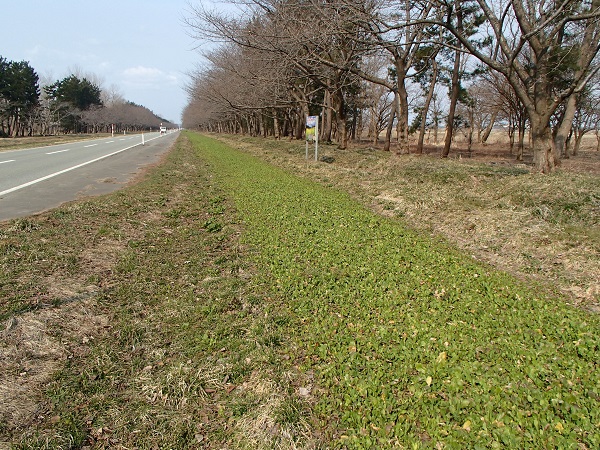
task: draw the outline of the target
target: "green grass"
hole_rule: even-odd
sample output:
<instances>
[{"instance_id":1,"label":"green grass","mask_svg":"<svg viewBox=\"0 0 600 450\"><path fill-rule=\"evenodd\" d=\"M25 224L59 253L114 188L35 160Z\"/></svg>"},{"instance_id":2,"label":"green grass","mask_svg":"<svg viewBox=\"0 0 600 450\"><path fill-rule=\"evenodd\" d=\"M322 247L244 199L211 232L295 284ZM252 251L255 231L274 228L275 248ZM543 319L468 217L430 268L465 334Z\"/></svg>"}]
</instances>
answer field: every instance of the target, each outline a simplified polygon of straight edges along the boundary
<instances>
[{"instance_id":1,"label":"green grass","mask_svg":"<svg viewBox=\"0 0 600 450\"><path fill-rule=\"evenodd\" d=\"M111 195L62 207L39 217L11 222L1 227L2 266L0 315L4 318L42 308L61 308L55 285L92 286L95 300L88 314L108 317L108 325L83 346L80 338L63 336L71 355L49 381L36 418L23 429L0 418L0 430L18 448L205 448L259 449L276 448L558 448L591 449L600 447L599 317L566 305L562 298L548 298L508 276L476 262L446 244L410 230L399 221L375 215L345 193L293 175L221 143L193 133L184 133L166 162L152 171L142 183ZM462 175L443 175L438 182L450 182Z\"/></svg>"},{"instance_id":2,"label":"green grass","mask_svg":"<svg viewBox=\"0 0 600 450\"><path fill-rule=\"evenodd\" d=\"M550 448L599 447L599 318L565 306L561 300L541 297L506 275L477 264L448 247L417 235L395 221L384 219L362 208L345 194L290 175L243 154L197 136L192 137L201 153L214 167L248 227L243 241L256 250L259 269L268 274L280 300L288 305L293 324L284 326L281 333L290 337L283 349L302 370L317 373L319 390L315 410L335 446L354 448L387 447L398 445L435 448L438 443L446 448Z\"/></svg>"},{"instance_id":3,"label":"green grass","mask_svg":"<svg viewBox=\"0 0 600 450\"><path fill-rule=\"evenodd\" d=\"M66 205L53 212L29 219L9 222L2 226L2 243L12 251L2 254L2 269L10 282L1 281L4 296L0 311L5 318L18 313L17 325L39 326L28 314L51 311L59 325L51 321L35 333L46 337L39 360L62 345L70 357L60 359L61 370L49 377L44 386L31 386L31 397L44 388L46 396L39 399L38 412L26 425L2 420L0 441L13 442L16 448L80 448L83 444L95 448L133 447L142 449L161 448L265 448L302 441L307 419L280 405L294 405L292 379L284 373L273 350L281 340L271 325L272 309L262 287L253 281L252 270L237 239L241 229L230 200L222 193L205 164L182 139L166 161L139 184L112 195ZM70 320L75 333L64 333L59 326L64 313L60 293L54 294L61 285L92 292L92 300L85 305L85 316ZM22 363L36 372L36 356L23 352ZM97 317L106 317L104 330L93 330L86 326ZM277 432L260 429L264 416L269 418ZM38 291L45 292L44 298L33 301ZM264 415L256 416L257 407Z\"/></svg>"},{"instance_id":4,"label":"green grass","mask_svg":"<svg viewBox=\"0 0 600 450\"><path fill-rule=\"evenodd\" d=\"M357 147L341 151L327 145L321 147L321 154L335 155L334 164L306 163L304 144L297 141L267 139L245 136L217 135L218 139L296 174L347 192L366 207L382 215L400 217L411 227L424 233L440 236L479 260L488 262L532 284L544 285L550 291L560 292L573 304L596 312L600 311L599 283L600 219L600 186L598 174L594 171L600 162L599 153L587 150L579 157L568 162L550 176L530 173L527 166L508 159L491 159L484 156L462 159L443 159L434 154L397 156L380 150ZM532 258L523 258L524 253Z\"/></svg>"}]
</instances>

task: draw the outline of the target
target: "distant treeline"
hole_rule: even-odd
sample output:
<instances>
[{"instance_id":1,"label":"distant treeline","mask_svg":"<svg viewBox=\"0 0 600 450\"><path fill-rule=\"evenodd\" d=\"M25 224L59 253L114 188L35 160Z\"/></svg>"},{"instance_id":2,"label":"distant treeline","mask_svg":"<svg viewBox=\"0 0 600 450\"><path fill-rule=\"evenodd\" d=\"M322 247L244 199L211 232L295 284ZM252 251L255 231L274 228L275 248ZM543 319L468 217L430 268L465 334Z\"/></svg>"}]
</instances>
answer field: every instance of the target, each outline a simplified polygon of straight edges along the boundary
<instances>
[{"instance_id":1,"label":"distant treeline","mask_svg":"<svg viewBox=\"0 0 600 450\"><path fill-rule=\"evenodd\" d=\"M168 126L175 126L167 120L157 116L146 107L127 101L119 94L104 92L98 84L86 77L73 74L49 84L41 86L38 74L26 61L10 61L0 56L0 137L8 137L78 133L86 133L136 131L158 128L162 124Z\"/></svg>"}]
</instances>

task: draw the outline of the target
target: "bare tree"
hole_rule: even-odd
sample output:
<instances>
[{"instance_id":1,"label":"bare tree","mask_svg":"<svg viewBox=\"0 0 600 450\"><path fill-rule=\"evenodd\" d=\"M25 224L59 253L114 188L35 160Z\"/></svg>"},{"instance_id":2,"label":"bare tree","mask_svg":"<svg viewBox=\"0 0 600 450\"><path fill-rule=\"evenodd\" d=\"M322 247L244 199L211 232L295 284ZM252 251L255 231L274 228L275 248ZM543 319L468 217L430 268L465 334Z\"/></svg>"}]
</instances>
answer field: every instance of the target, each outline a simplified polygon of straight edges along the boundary
<instances>
[{"instance_id":1,"label":"bare tree","mask_svg":"<svg viewBox=\"0 0 600 450\"><path fill-rule=\"evenodd\" d=\"M329 18L321 16L313 5L294 2L256 1L245 4L240 16L236 18L200 7L192 9L192 17L187 22L196 38L218 40L238 47L244 51L240 54L248 66L255 68L253 73L238 71L236 75L239 79L249 75L255 80L262 79L261 89L252 89L269 97L269 85L280 93L287 93L284 128L291 127L295 137L302 137L305 116L322 108L325 121L324 133L329 134L335 132L340 148L346 148L348 137L348 115L352 102L347 96L357 95L359 86L357 78L347 67L358 63L354 40L350 38L356 27L347 25L344 33L336 35L327 31L331 24ZM264 110L282 107L281 94L277 102L273 103L268 107L256 97L254 106ZM231 94L228 99L231 106L239 106ZM335 64L324 64L323 61L335 61ZM256 68L264 68L261 76ZM275 119L280 115L271 113ZM265 67L264 61L271 61Z\"/></svg>"},{"instance_id":2,"label":"bare tree","mask_svg":"<svg viewBox=\"0 0 600 450\"><path fill-rule=\"evenodd\" d=\"M437 60L437 56L441 48L438 44L424 49L424 54L425 58L422 58L422 66L417 66L419 73L417 79L421 84L422 89L424 89L426 93L423 104L419 106L416 121L419 131L415 153L419 154L423 153L424 142L428 124L428 117L438 81L440 71L439 64Z\"/></svg>"},{"instance_id":3,"label":"bare tree","mask_svg":"<svg viewBox=\"0 0 600 450\"><path fill-rule=\"evenodd\" d=\"M522 161L524 156L524 145L528 115L521 101L504 76L497 72L490 70L481 75L480 84L481 88L491 93L491 97L494 99L493 103L487 103L499 120L505 124L509 139L510 153L512 155L514 151L515 143L515 137L517 141L517 160Z\"/></svg>"},{"instance_id":4,"label":"bare tree","mask_svg":"<svg viewBox=\"0 0 600 450\"><path fill-rule=\"evenodd\" d=\"M527 112L531 130L535 167L542 172L551 172L557 163L551 129L551 118L561 104L581 92L599 67L596 57L600 48L600 0L573 0L558 2L546 0L538 1L496 0L476 0L486 19L487 39L492 42L491 52L482 49L481 42L467 36L455 25L448 21L439 24L446 26L460 41L467 50L485 64L505 77ZM451 2L444 2L449 6Z\"/></svg>"},{"instance_id":5,"label":"bare tree","mask_svg":"<svg viewBox=\"0 0 600 450\"><path fill-rule=\"evenodd\" d=\"M497 93L484 78L478 77L467 89L469 96L473 101L475 106L474 113L474 127L477 134L477 142L485 144L488 139L495 124L501 107L501 104Z\"/></svg>"},{"instance_id":6,"label":"bare tree","mask_svg":"<svg viewBox=\"0 0 600 450\"><path fill-rule=\"evenodd\" d=\"M369 105L366 113L369 125L368 128L368 136L373 144L377 145L381 132L385 129L392 111L392 106L394 99L393 94L385 86L371 84L365 88L365 102Z\"/></svg>"},{"instance_id":7,"label":"bare tree","mask_svg":"<svg viewBox=\"0 0 600 450\"><path fill-rule=\"evenodd\" d=\"M591 89L587 88L578 98L576 112L574 116L572 129L570 134L566 141L564 153L565 158L569 158L569 144L572 144L571 150L573 157L577 155L581 147L582 140L585 134L598 129L600 122L600 92L596 89Z\"/></svg>"},{"instance_id":8,"label":"bare tree","mask_svg":"<svg viewBox=\"0 0 600 450\"><path fill-rule=\"evenodd\" d=\"M384 87L394 93L394 107L389 117L385 148L389 151L392 125L395 119L398 142L397 154L409 153L409 104L407 84L415 74L414 67L417 60L423 57L422 46L431 42L427 20L434 10L434 4L430 2L418 2L407 0L377 0L369 2L361 2L350 0L340 0L320 7L322 15L331 21L330 33L340 34L350 22L360 31L351 36L357 43L357 52L362 55L378 54L387 56L391 62L391 67L385 73L380 73L364 70L362 66L353 65L347 66L348 70L365 80ZM323 64L340 67L335 61L319 58ZM346 11L346 15L332 19L340 8Z\"/></svg>"},{"instance_id":9,"label":"bare tree","mask_svg":"<svg viewBox=\"0 0 600 450\"><path fill-rule=\"evenodd\" d=\"M111 84L107 89L103 89L101 97L102 102L105 106L109 107L116 104L123 103L126 101L125 98L120 89L117 85Z\"/></svg>"}]
</instances>

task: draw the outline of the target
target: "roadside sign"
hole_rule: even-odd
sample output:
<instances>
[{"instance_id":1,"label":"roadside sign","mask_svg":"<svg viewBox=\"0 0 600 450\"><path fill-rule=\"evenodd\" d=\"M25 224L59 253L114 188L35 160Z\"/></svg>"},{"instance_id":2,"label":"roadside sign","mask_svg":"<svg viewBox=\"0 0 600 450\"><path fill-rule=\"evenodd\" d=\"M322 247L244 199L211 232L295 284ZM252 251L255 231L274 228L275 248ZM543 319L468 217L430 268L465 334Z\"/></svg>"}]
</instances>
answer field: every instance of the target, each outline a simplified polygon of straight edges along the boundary
<instances>
[{"instance_id":1,"label":"roadside sign","mask_svg":"<svg viewBox=\"0 0 600 450\"><path fill-rule=\"evenodd\" d=\"M307 116L306 121L306 130L305 134L306 138L306 159L308 159L308 141L315 141L315 162L318 158L318 116Z\"/></svg>"}]
</instances>

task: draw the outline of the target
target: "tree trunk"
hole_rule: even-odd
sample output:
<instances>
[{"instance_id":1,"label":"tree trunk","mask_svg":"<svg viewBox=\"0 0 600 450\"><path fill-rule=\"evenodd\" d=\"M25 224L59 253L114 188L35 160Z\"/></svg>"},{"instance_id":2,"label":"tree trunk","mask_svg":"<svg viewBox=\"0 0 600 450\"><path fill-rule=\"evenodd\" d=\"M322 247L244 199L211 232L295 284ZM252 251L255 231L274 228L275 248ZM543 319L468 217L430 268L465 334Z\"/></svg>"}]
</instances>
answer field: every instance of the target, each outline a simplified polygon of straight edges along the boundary
<instances>
[{"instance_id":1,"label":"tree trunk","mask_svg":"<svg viewBox=\"0 0 600 450\"><path fill-rule=\"evenodd\" d=\"M573 146L572 156L577 156L581 147L582 137L583 139L584 133L582 132L576 134L574 143Z\"/></svg>"},{"instance_id":2,"label":"tree trunk","mask_svg":"<svg viewBox=\"0 0 600 450\"><path fill-rule=\"evenodd\" d=\"M371 139L374 146L378 145L378 136L377 117L377 113L376 108L372 106L371 108L370 106L370 115L369 132L369 136Z\"/></svg>"},{"instance_id":3,"label":"tree trunk","mask_svg":"<svg viewBox=\"0 0 600 450\"><path fill-rule=\"evenodd\" d=\"M490 135L496 120L497 116L499 112L499 109L495 109L492 113L491 117L490 118L490 122L486 128L485 129L481 137L480 141L483 145L484 144L486 143Z\"/></svg>"},{"instance_id":4,"label":"tree trunk","mask_svg":"<svg viewBox=\"0 0 600 450\"><path fill-rule=\"evenodd\" d=\"M337 134L338 148L342 150L346 149L348 141L348 136L346 124L346 115L345 100L342 92L339 90L332 95L334 107L336 112L337 121Z\"/></svg>"},{"instance_id":5,"label":"tree trunk","mask_svg":"<svg viewBox=\"0 0 600 450\"><path fill-rule=\"evenodd\" d=\"M513 117L509 117L509 122L507 130L508 138L509 136L509 154L512 155L514 150L514 145L515 141L514 136L516 128Z\"/></svg>"},{"instance_id":6,"label":"tree trunk","mask_svg":"<svg viewBox=\"0 0 600 450\"><path fill-rule=\"evenodd\" d=\"M517 160L519 161L523 161L524 153L525 128L526 122L524 119L519 119L518 130L518 139Z\"/></svg>"},{"instance_id":7,"label":"tree trunk","mask_svg":"<svg viewBox=\"0 0 600 450\"><path fill-rule=\"evenodd\" d=\"M363 132L364 126L364 119L362 110L360 110L356 109L356 136L359 141L362 139Z\"/></svg>"},{"instance_id":8,"label":"tree trunk","mask_svg":"<svg viewBox=\"0 0 600 450\"><path fill-rule=\"evenodd\" d=\"M406 73L402 67L399 67L397 72L398 74L398 87L397 85L398 94L395 98L397 105L397 137L398 143L397 154L409 154L409 149L408 135L409 133L409 119L408 96L405 84L405 77L399 75Z\"/></svg>"},{"instance_id":9,"label":"tree trunk","mask_svg":"<svg viewBox=\"0 0 600 450\"><path fill-rule=\"evenodd\" d=\"M384 151L390 151L391 143L391 137L393 128L393 124L395 116L396 116L397 104L396 100L394 99L390 113L386 131L386 136L384 146ZM394 93L395 97L398 94Z\"/></svg>"},{"instance_id":10,"label":"tree trunk","mask_svg":"<svg viewBox=\"0 0 600 450\"><path fill-rule=\"evenodd\" d=\"M459 91L459 77L461 53L458 49L455 53L454 65L452 74L450 102L447 123L445 140L442 157L446 158L449 154L453 136L455 112L458 101Z\"/></svg>"},{"instance_id":11,"label":"tree trunk","mask_svg":"<svg viewBox=\"0 0 600 450\"><path fill-rule=\"evenodd\" d=\"M423 154L424 139L427 126L427 117L431 102L432 101L437 81L438 71L438 64L434 57L432 60L432 75L431 82L422 110L421 114L422 114L418 140L416 151L417 154Z\"/></svg>"},{"instance_id":12,"label":"tree trunk","mask_svg":"<svg viewBox=\"0 0 600 450\"><path fill-rule=\"evenodd\" d=\"M350 131L350 140L355 140L356 138L356 133L358 121L357 122L358 110L355 108L353 112L352 123Z\"/></svg>"},{"instance_id":13,"label":"tree trunk","mask_svg":"<svg viewBox=\"0 0 600 450\"><path fill-rule=\"evenodd\" d=\"M280 128L277 111L278 110L274 109L272 110L273 120L273 130L274 136L276 140L279 140L281 136Z\"/></svg>"},{"instance_id":14,"label":"tree trunk","mask_svg":"<svg viewBox=\"0 0 600 450\"><path fill-rule=\"evenodd\" d=\"M284 118L282 126L282 137L286 137L291 135L291 121L290 114L291 114L289 109L288 108L285 112Z\"/></svg>"},{"instance_id":15,"label":"tree trunk","mask_svg":"<svg viewBox=\"0 0 600 450\"><path fill-rule=\"evenodd\" d=\"M555 158L554 143L549 125L545 123L536 117L537 118L530 118L532 143L533 149L533 162L536 170L545 173L551 173L555 166Z\"/></svg>"},{"instance_id":16,"label":"tree trunk","mask_svg":"<svg viewBox=\"0 0 600 450\"><path fill-rule=\"evenodd\" d=\"M297 119L295 137L296 140L301 140L303 139L306 126L306 118L309 113L308 106L305 104L303 104L301 109L297 113Z\"/></svg>"},{"instance_id":17,"label":"tree trunk","mask_svg":"<svg viewBox=\"0 0 600 450\"><path fill-rule=\"evenodd\" d=\"M575 94L571 94L567 101L565 111L561 121L556 131L556 134L554 139L555 149L555 160L560 160L560 158L565 156L566 152L565 144L570 134L574 117L577 109L577 99Z\"/></svg>"},{"instance_id":18,"label":"tree trunk","mask_svg":"<svg viewBox=\"0 0 600 450\"><path fill-rule=\"evenodd\" d=\"M473 156L472 155L473 134L474 134L473 124L474 122L474 111L473 107L468 108L469 125L467 139L469 157Z\"/></svg>"},{"instance_id":19,"label":"tree trunk","mask_svg":"<svg viewBox=\"0 0 600 450\"><path fill-rule=\"evenodd\" d=\"M324 101L325 105L323 109L323 125L321 135L321 140L324 142L331 142L332 130L332 118L331 95L329 90L325 90Z\"/></svg>"}]
</instances>

